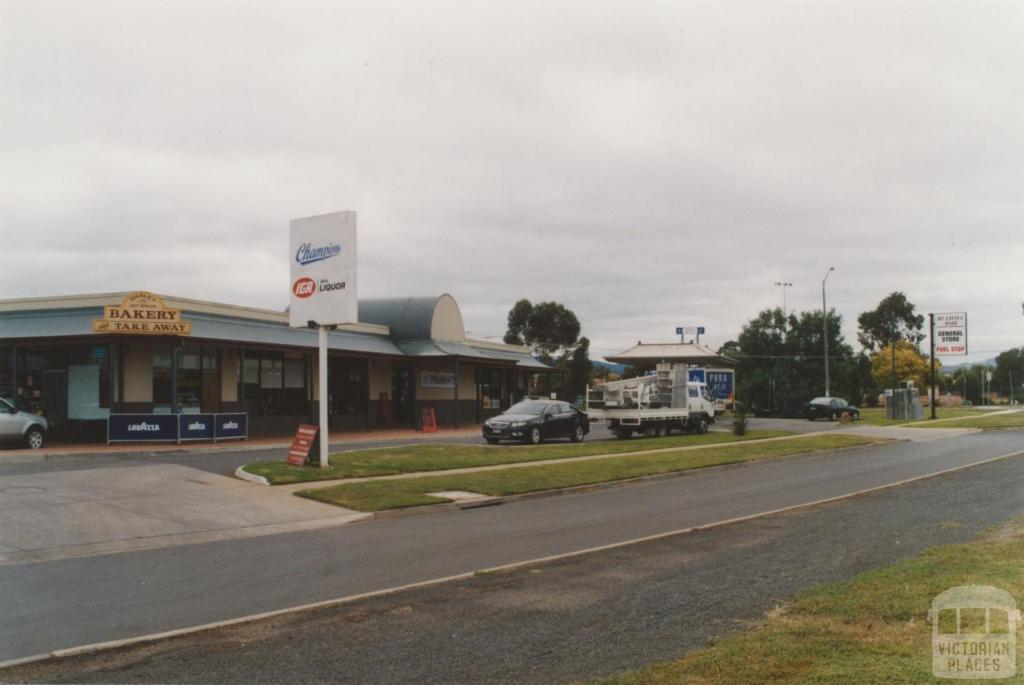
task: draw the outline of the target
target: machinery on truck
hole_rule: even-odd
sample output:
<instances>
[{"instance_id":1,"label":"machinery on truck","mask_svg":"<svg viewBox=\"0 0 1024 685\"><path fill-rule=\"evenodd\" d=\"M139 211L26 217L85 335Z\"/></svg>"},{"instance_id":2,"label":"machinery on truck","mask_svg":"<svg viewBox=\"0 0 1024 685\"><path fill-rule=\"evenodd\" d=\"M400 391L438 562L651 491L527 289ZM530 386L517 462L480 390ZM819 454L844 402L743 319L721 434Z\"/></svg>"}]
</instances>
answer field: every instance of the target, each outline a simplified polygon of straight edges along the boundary
<instances>
[{"instance_id":1,"label":"machinery on truck","mask_svg":"<svg viewBox=\"0 0 1024 685\"><path fill-rule=\"evenodd\" d=\"M664 436L675 430L705 433L715 418L715 403L703 381L690 378L688 364L658 363L654 374L605 383L587 388L586 411L591 423L605 421L608 428L619 438L629 438L634 432L647 436Z\"/></svg>"}]
</instances>

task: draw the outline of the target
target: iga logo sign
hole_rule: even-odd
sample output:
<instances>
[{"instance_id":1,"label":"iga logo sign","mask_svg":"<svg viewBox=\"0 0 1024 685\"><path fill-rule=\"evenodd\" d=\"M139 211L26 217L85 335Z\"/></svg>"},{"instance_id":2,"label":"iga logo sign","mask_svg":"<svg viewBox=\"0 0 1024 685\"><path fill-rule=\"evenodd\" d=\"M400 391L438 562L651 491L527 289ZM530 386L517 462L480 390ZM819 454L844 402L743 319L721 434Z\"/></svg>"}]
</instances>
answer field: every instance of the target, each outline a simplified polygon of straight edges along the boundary
<instances>
[{"instance_id":1,"label":"iga logo sign","mask_svg":"<svg viewBox=\"0 0 1024 685\"><path fill-rule=\"evenodd\" d=\"M300 298L308 298L316 292L316 283L312 278L304 277L297 280L293 283L292 290L294 295Z\"/></svg>"}]
</instances>

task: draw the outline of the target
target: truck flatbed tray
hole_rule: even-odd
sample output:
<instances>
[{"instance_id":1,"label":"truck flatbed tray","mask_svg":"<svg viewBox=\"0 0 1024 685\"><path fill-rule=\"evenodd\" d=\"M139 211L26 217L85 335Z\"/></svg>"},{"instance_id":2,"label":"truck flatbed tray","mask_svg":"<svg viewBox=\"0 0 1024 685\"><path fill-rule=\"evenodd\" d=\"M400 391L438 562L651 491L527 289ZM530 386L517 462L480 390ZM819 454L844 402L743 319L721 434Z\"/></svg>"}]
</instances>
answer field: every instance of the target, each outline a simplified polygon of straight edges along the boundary
<instances>
[{"instance_id":1,"label":"truck flatbed tray","mask_svg":"<svg viewBox=\"0 0 1024 685\"><path fill-rule=\"evenodd\" d=\"M604 420L618 420L625 425L638 425L643 420L685 420L689 418L689 413L686 409L672 408L642 409L615 408L611 409L595 409L591 408L588 413L589 420L594 423Z\"/></svg>"}]
</instances>

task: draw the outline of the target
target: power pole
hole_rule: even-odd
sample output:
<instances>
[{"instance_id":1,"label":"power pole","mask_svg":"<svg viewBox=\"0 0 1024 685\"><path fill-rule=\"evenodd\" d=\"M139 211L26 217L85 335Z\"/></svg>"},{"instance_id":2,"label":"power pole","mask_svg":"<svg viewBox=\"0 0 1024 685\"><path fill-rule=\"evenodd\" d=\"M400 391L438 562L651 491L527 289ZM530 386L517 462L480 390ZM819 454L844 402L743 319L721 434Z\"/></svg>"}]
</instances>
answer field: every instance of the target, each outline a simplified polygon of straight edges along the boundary
<instances>
[{"instance_id":1,"label":"power pole","mask_svg":"<svg viewBox=\"0 0 1024 685\"><path fill-rule=\"evenodd\" d=\"M826 272L822 282L823 318L824 361L825 363L825 397L830 397L829 361L828 352L828 322L827 313L825 284L830 273L835 270L833 266Z\"/></svg>"},{"instance_id":2,"label":"power pole","mask_svg":"<svg viewBox=\"0 0 1024 685\"><path fill-rule=\"evenodd\" d=\"M936 380L935 376L936 372L935 357L935 326L934 313L929 313L930 337L930 380L931 420L936 419Z\"/></svg>"}]
</instances>

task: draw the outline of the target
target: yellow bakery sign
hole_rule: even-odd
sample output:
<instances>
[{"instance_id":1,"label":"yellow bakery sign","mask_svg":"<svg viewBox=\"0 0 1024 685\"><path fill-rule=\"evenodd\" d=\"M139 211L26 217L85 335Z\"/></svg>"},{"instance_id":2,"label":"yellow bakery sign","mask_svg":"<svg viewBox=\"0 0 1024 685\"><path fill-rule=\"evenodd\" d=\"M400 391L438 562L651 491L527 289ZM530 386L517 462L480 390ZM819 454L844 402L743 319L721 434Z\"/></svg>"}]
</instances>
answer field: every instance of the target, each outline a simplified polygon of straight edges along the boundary
<instances>
[{"instance_id":1,"label":"yellow bakery sign","mask_svg":"<svg viewBox=\"0 0 1024 685\"><path fill-rule=\"evenodd\" d=\"M144 291L136 291L128 294L120 305L105 305L103 318L93 321L93 332L100 333L151 334L160 335L191 335L191 322L182 320L180 309L167 307L160 296Z\"/></svg>"}]
</instances>

